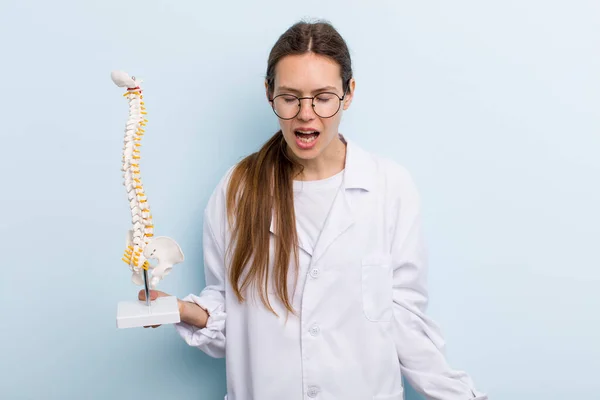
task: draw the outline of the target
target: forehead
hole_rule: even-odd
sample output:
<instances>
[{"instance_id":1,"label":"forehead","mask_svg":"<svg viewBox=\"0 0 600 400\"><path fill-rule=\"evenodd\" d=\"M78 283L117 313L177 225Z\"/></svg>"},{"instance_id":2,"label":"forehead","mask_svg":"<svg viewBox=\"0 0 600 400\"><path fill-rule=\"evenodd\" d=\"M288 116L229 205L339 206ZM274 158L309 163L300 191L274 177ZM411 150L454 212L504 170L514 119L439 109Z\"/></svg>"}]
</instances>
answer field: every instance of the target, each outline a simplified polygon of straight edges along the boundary
<instances>
[{"instance_id":1,"label":"forehead","mask_svg":"<svg viewBox=\"0 0 600 400\"><path fill-rule=\"evenodd\" d=\"M333 86L341 88L342 81L339 64L330 58L312 53L307 53L300 55L289 55L282 58L278 63L275 70L275 87L284 86L294 88L303 91L310 91L320 87Z\"/></svg>"}]
</instances>

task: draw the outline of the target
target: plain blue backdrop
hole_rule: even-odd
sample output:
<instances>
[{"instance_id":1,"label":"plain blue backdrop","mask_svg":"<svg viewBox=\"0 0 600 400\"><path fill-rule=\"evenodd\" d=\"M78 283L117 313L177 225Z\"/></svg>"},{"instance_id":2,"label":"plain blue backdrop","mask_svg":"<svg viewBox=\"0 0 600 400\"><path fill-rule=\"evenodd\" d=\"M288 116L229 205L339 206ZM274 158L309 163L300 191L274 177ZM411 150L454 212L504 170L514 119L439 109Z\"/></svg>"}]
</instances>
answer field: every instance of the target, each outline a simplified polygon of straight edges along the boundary
<instances>
[{"instance_id":1,"label":"plain blue backdrop","mask_svg":"<svg viewBox=\"0 0 600 400\"><path fill-rule=\"evenodd\" d=\"M2 275L0 279L0 398L10 400L37 399L222 399L225 392L224 363L185 345L172 328L116 330L116 303L138 296L125 264L120 261L130 220L120 167L127 104L109 74L117 68L143 79L149 122L142 149L142 174L154 217L156 233L177 239L187 257L159 287L180 297L203 289L201 215L211 191L228 167L257 148L277 130L277 121L264 97L263 81L268 53L278 36L297 20L307 17L329 19L347 40L352 53L357 84L355 101L342 122L341 132L368 149L395 159L411 170L422 192L430 256L430 312L445 333L450 364L471 373L478 387L494 399L529 400L600 399L600 320L599 316L600 244L600 3L596 1L349 1L253 2L2 0L0 4L0 233ZM407 400L420 398L409 389Z\"/></svg>"}]
</instances>

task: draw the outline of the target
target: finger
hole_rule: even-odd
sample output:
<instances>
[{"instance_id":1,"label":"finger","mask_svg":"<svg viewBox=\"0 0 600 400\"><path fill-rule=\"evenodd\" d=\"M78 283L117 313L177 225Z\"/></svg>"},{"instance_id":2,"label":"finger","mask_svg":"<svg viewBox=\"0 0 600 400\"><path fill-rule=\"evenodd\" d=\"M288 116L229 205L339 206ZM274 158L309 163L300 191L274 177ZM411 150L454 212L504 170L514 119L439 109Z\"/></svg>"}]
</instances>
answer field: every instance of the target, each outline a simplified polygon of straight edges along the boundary
<instances>
[{"instance_id":1,"label":"finger","mask_svg":"<svg viewBox=\"0 0 600 400\"><path fill-rule=\"evenodd\" d=\"M143 289L139 291L138 295L138 299L143 301L146 300L145 291L144 289ZM153 299L152 292L153 291L150 291L150 299L153 300L157 297L155 297Z\"/></svg>"},{"instance_id":2,"label":"finger","mask_svg":"<svg viewBox=\"0 0 600 400\"><path fill-rule=\"evenodd\" d=\"M154 290L150 290L150 300L155 300L159 297L160 293L159 291ZM139 291L138 295L138 299L142 301L146 300L145 294L145 290L143 289Z\"/></svg>"}]
</instances>

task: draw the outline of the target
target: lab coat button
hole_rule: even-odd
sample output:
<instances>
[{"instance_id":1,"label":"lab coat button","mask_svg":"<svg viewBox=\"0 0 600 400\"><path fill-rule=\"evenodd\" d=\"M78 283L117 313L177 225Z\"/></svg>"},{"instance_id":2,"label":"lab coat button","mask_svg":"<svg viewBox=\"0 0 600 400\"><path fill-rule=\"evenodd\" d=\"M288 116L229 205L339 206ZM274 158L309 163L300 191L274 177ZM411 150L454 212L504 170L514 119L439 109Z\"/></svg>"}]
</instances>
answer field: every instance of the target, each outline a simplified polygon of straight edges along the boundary
<instances>
[{"instance_id":1,"label":"lab coat button","mask_svg":"<svg viewBox=\"0 0 600 400\"><path fill-rule=\"evenodd\" d=\"M314 398L317 397L318 393L319 393L319 389L317 387L313 386L311 386L310 388L309 386L307 393L310 398Z\"/></svg>"},{"instance_id":2,"label":"lab coat button","mask_svg":"<svg viewBox=\"0 0 600 400\"><path fill-rule=\"evenodd\" d=\"M315 268L310 271L310 273L311 277L316 278L318 278L320 273L319 269Z\"/></svg>"},{"instance_id":3,"label":"lab coat button","mask_svg":"<svg viewBox=\"0 0 600 400\"><path fill-rule=\"evenodd\" d=\"M320 329L318 325L313 325L310 329L310 333L312 336L316 336L320 333Z\"/></svg>"}]
</instances>

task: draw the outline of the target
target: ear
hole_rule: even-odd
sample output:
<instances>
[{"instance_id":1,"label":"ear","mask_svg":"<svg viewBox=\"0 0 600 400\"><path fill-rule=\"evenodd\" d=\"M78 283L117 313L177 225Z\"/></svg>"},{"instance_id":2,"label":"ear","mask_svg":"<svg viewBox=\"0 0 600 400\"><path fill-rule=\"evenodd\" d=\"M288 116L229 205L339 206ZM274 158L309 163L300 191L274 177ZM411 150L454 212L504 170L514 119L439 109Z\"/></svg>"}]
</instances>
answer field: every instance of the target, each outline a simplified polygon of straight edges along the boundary
<instances>
[{"instance_id":1,"label":"ear","mask_svg":"<svg viewBox=\"0 0 600 400\"><path fill-rule=\"evenodd\" d=\"M268 101L269 101L270 98L269 93L268 83L266 79L265 81L265 94Z\"/></svg>"},{"instance_id":2,"label":"ear","mask_svg":"<svg viewBox=\"0 0 600 400\"><path fill-rule=\"evenodd\" d=\"M355 80L353 77L350 81L348 90L346 94L346 96L343 103L343 110L347 110L350 106L352 102L354 96L355 90Z\"/></svg>"}]
</instances>

